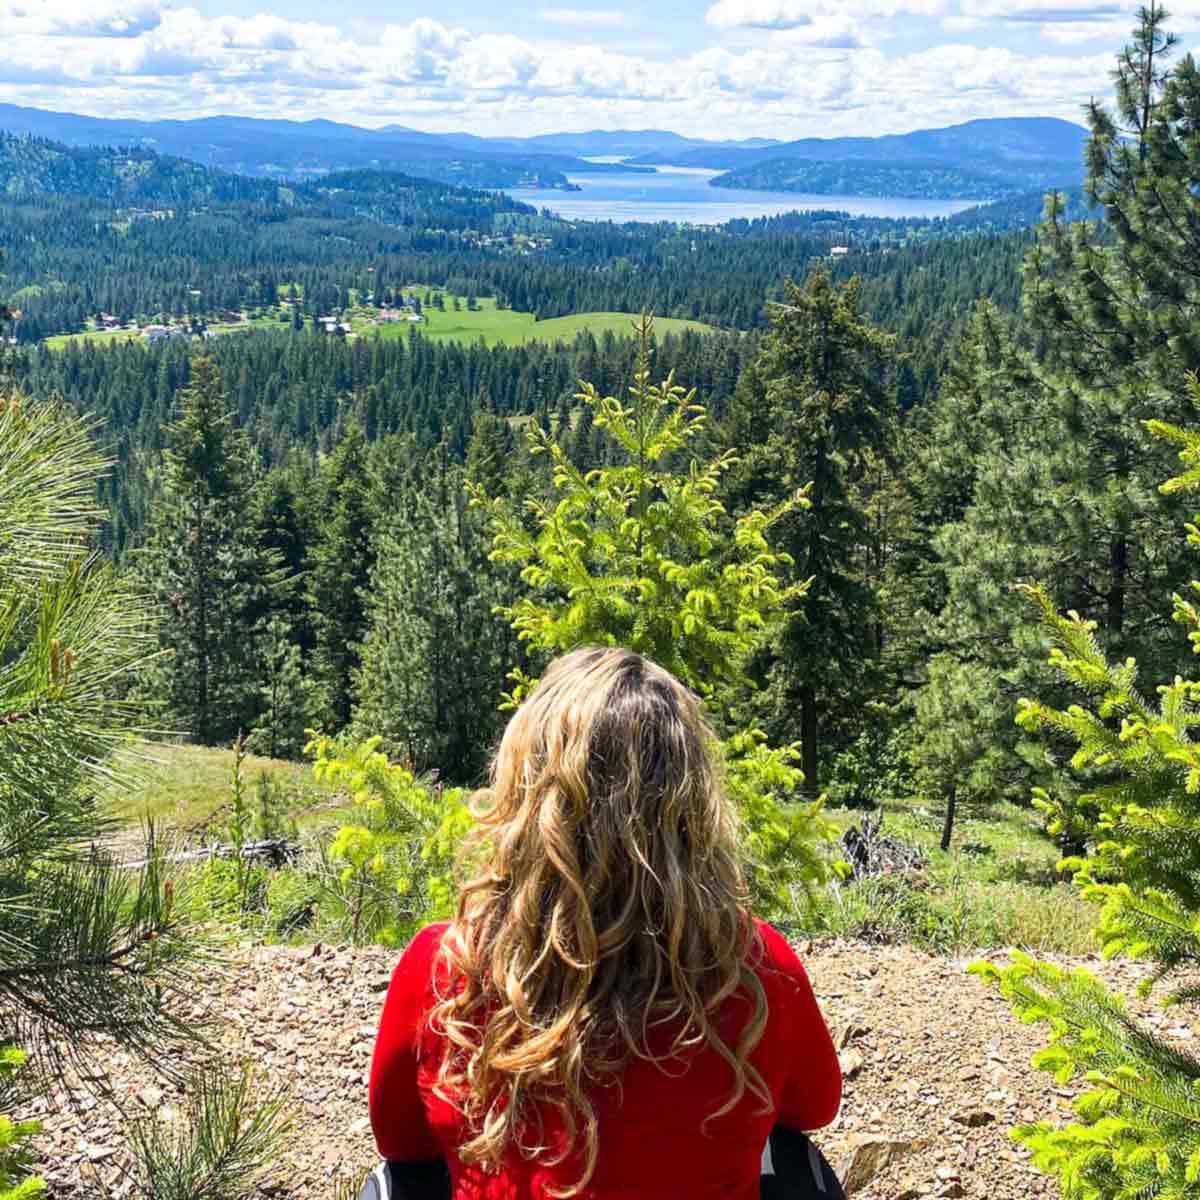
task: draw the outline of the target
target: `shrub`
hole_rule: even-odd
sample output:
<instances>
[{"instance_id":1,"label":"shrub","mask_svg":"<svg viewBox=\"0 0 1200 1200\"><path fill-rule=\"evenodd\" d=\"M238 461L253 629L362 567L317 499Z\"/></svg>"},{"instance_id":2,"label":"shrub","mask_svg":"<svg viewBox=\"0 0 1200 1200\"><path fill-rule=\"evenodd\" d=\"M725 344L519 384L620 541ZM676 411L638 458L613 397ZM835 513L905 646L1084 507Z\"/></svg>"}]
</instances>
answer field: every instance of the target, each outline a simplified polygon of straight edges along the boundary
<instances>
[{"instance_id":1,"label":"shrub","mask_svg":"<svg viewBox=\"0 0 1200 1200\"><path fill-rule=\"evenodd\" d=\"M443 789L420 782L405 768L390 761L379 749L380 737L353 745L318 734L305 750L314 757L314 771L319 781L347 789L353 810L325 853L327 866L323 874L323 897L340 916L340 924L353 942L371 939L394 945L405 943L423 923L450 913L455 895L453 872L455 851L471 821L461 789Z\"/></svg>"},{"instance_id":2,"label":"shrub","mask_svg":"<svg viewBox=\"0 0 1200 1200\"><path fill-rule=\"evenodd\" d=\"M1177 677L1148 693L1140 687L1136 661L1110 662L1095 637L1095 624L1074 614L1060 615L1041 588L1026 587L1052 642L1050 662L1084 701L1061 710L1032 700L1022 700L1017 720L1028 730L1051 735L1074 746L1069 768L1083 789L1077 804L1041 791L1034 800L1049 816L1052 831L1082 824L1088 852L1065 861L1086 899L1100 908L1096 933L1106 957L1124 955L1156 964L1147 984L1193 970L1200 959L1200 747L1192 733L1200 723L1200 681ZM1194 1196L1200 1183L1200 1057L1162 1041L1132 1018L1123 1001L1088 971L1063 969L1019 954L1005 969L983 962L973 969L998 985L1023 1019L1048 1026L1050 1042L1033 1060L1063 1083L1080 1076L1089 1087L1074 1103L1075 1121L1056 1127L1045 1121L1020 1127L1013 1133L1032 1150L1037 1167L1058 1177L1065 1197L1087 1200ZM1162 486L1169 491L1200 487L1200 435L1152 422L1151 430L1180 444L1186 473ZM1173 614L1200 653L1200 611L1192 600L1176 595ZM1185 974L1166 1002L1193 1006L1200 997L1196 981ZM1200 525L1191 525L1188 541L1200 546ZM1200 405L1200 382L1192 381L1195 400Z\"/></svg>"}]
</instances>

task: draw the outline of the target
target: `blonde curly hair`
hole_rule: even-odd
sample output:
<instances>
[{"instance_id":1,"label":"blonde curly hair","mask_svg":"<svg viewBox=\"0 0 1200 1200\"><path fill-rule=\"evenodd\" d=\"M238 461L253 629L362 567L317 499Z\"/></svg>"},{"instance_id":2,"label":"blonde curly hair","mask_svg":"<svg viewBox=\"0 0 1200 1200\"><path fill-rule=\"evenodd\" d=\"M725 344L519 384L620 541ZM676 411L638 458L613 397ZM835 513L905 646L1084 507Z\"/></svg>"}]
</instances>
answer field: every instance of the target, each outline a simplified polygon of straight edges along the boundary
<instances>
[{"instance_id":1,"label":"blonde curly hair","mask_svg":"<svg viewBox=\"0 0 1200 1200\"><path fill-rule=\"evenodd\" d=\"M748 1090L769 1107L769 1092L749 1059L765 1028L768 1007L761 983L751 966L758 944L739 861L736 824L722 786L714 740L696 697L667 672L639 654L614 648L587 648L558 658L510 721L492 764L491 784L473 799L480 819L474 842L486 865L462 890L457 915L441 941L439 987L429 1026L446 1042L435 1090L463 1113L469 1133L460 1158L495 1173L511 1149L556 1166L577 1151L584 1165L578 1180L555 1195L576 1196L595 1172L599 1134L588 1083L617 1076L633 1057L667 1064L707 1045L730 1065L730 1098L712 1117L732 1111ZM751 999L754 1012L734 1045L726 1045L713 1023L716 1008L739 989ZM540 1144L543 1105L559 1111L567 1141L557 1151ZM665 1056L652 1053L649 1033L668 1024L677 1031Z\"/></svg>"}]
</instances>

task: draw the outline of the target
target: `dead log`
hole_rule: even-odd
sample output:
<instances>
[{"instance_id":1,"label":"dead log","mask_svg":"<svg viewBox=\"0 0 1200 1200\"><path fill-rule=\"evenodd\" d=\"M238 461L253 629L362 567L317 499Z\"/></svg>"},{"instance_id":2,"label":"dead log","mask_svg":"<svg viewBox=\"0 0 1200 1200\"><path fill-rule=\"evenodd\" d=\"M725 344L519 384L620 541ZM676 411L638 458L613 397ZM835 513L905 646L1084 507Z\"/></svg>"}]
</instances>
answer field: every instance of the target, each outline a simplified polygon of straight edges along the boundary
<instances>
[{"instance_id":1,"label":"dead log","mask_svg":"<svg viewBox=\"0 0 1200 1200\"><path fill-rule=\"evenodd\" d=\"M239 857L245 860L266 862L271 867L278 868L291 864L299 858L301 851L299 844L280 839L270 839L243 844ZM176 863L208 861L214 858L232 858L238 856L237 847L231 844L219 843L206 847L162 855L162 861ZM149 860L144 859L116 864L117 869L140 869L148 866Z\"/></svg>"}]
</instances>

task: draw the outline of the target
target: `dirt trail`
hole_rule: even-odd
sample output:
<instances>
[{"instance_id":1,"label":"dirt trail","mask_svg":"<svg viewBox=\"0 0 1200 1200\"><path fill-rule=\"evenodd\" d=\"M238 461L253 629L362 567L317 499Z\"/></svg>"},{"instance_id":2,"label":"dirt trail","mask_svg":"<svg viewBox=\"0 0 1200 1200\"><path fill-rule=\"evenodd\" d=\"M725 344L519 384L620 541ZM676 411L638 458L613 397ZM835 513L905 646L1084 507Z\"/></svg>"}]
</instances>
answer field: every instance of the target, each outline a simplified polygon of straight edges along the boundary
<instances>
[{"instance_id":1,"label":"dirt trail","mask_svg":"<svg viewBox=\"0 0 1200 1200\"><path fill-rule=\"evenodd\" d=\"M919 1197L976 1197L1005 1200L1057 1194L1054 1186L1029 1166L1024 1152L1006 1137L1009 1125L1066 1110L1071 1093L1028 1067L1029 1056L1040 1044L1037 1031L1018 1024L1000 997L964 972L965 960L935 959L907 947L880 947L831 942L800 947L819 999L839 1044L847 1077L845 1100L836 1124L819 1138L833 1163L844 1170L855 1146L865 1140L898 1142L897 1157L855 1194L873 1200L915 1200ZM197 998L194 1015L218 1017L218 1039L232 1057L253 1059L266 1075L291 1082L300 1118L284 1155L261 1187L260 1197L329 1200L339 1179L357 1177L374 1159L366 1112L365 1084L376 1026L395 953L372 949L242 947L235 966ZM98 1198L107 1182L116 1198L132 1193L120 1180L124 1153L118 1120L101 1105L71 1113L59 1098L45 1110L45 1171L56 1199ZM129 1113L179 1100L142 1068L115 1054L108 1066ZM1152 1017L1165 1036L1191 1040L1193 1030L1155 1011ZM1105 976L1126 984L1137 976L1129 965L1104 965Z\"/></svg>"}]
</instances>

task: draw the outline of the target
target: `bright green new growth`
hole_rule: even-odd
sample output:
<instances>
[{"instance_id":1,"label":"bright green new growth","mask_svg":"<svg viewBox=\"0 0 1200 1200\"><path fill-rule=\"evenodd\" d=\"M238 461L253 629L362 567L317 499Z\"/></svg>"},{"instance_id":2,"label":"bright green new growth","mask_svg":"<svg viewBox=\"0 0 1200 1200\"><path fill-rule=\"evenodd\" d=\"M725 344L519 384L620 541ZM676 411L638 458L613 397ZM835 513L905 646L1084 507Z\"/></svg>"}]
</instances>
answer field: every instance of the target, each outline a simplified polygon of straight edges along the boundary
<instances>
[{"instance_id":1,"label":"bright green new growth","mask_svg":"<svg viewBox=\"0 0 1200 1200\"><path fill-rule=\"evenodd\" d=\"M426 922L452 912L455 892L452 870L456 848L472 822L460 789L444 791L428 787L403 766L391 762L379 749L380 736L349 746L333 738L317 734L305 749L314 759L314 773L319 781L345 787L353 805L352 821L341 827L328 851L327 893L342 912L352 941L374 940L401 946Z\"/></svg>"},{"instance_id":2,"label":"bright green new growth","mask_svg":"<svg viewBox=\"0 0 1200 1200\"><path fill-rule=\"evenodd\" d=\"M40 1122L32 1120L16 1121L0 1113L0 1200L26 1200L45 1195L45 1182L29 1174L33 1161L31 1141L40 1129ZM16 1083L15 1076L26 1063L26 1055L16 1048L0 1046L0 1106L4 1106L4 1099Z\"/></svg>"},{"instance_id":3,"label":"bright green new growth","mask_svg":"<svg viewBox=\"0 0 1200 1200\"><path fill-rule=\"evenodd\" d=\"M584 473L575 467L559 441L535 424L528 433L532 453L550 457L558 499L552 504L531 498L526 505L531 529L506 501L472 489L473 502L487 512L494 535L493 560L520 564L530 594L501 610L531 649L547 657L587 644L621 645L653 658L705 698L719 725L737 727L729 699L744 680L745 662L789 606L803 597L810 583L785 580L792 559L771 549L766 534L783 515L807 503L802 491L771 510L752 509L732 522L715 494L722 475L737 461L732 450L703 463L694 456L706 423L705 409L671 379L653 383L650 364L651 321L642 319L641 347L628 404L585 383L576 399L592 412L593 425L611 439L610 464ZM743 819L756 902L768 914L790 914L802 892L827 877L822 847L835 834L816 803L797 803L802 782L797 745L770 749L760 730L745 730L723 742L728 784ZM518 703L535 681L515 671L511 703Z\"/></svg>"},{"instance_id":4,"label":"bright green new growth","mask_svg":"<svg viewBox=\"0 0 1200 1200\"><path fill-rule=\"evenodd\" d=\"M621 645L649 656L703 696L713 696L721 685L738 681L747 655L758 645L768 620L806 592L808 583L784 584L780 574L792 561L769 547L766 532L788 511L807 502L801 492L769 512L753 510L726 527L724 506L714 496L722 475L736 462L732 450L703 463L692 457L679 467L706 428L706 410L671 379L654 384L649 363L650 320L641 326L641 350L628 405L586 383L575 399L592 410L594 428L606 432L620 461L585 473L576 468L558 441L535 423L528 432L531 453L550 457L558 500L552 505L535 498L526 502L534 531L504 502L472 489L473 502L488 513L494 534L493 560L523 564L522 578L534 593L501 610L524 640L540 651L561 652L583 644ZM546 594L563 598L547 604ZM524 690L519 679L515 701Z\"/></svg>"},{"instance_id":5,"label":"bright green new growth","mask_svg":"<svg viewBox=\"0 0 1200 1200\"><path fill-rule=\"evenodd\" d=\"M1048 814L1051 829L1085 836L1088 854L1063 861L1088 899L1101 908L1096 933L1106 957L1124 955L1153 961L1156 970L1145 985L1193 970L1200 961L1200 747L1193 734L1200 721L1200 681L1178 677L1157 688L1153 702L1139 688L1136 662L1109 662L1096 639L1094 622L1058 613L1042 589L1026 586L1052 642L1051 664L1087 701L1062 709L1030 700L1022 701L1017 719L1026 730L1043 732L1075 748L1069 765L1083 788L1077 799L1062 799L1039 791L1034 802ZM1074 1102L1076 1121L1058 1129L1044 1122L1016 1129L1013 1134L1032 1149L1037 1167L1058 1177L1067 1200L1117 1200L1145 1196L1168 1200L1196 1195L1200 1180L1200 1058L1160 1040L1130 1017L1121 1001L1087 971L1068 972L1019 954L1007 969L979 963L973 970L998 984L1023 1020L1047 1024L1051 1043L1034 1058L1034 1065L1053 1072L1062 1083L1081 1076L1091 1087ZM1200 488L1200 435L1150 421L1151 431L1181 444L1185 473L1163 485L1164 492ZM1177 594L1173 612L1200 654L1200 610ZM1185 975L1166 1003L1185 1004L1200 1000L1200 987ZM1189 543L1200 546L1200 526L1189 525ZM1200 381L1192 380L1194 398L1200 404Z\"/></svg>"}]
</instances>

